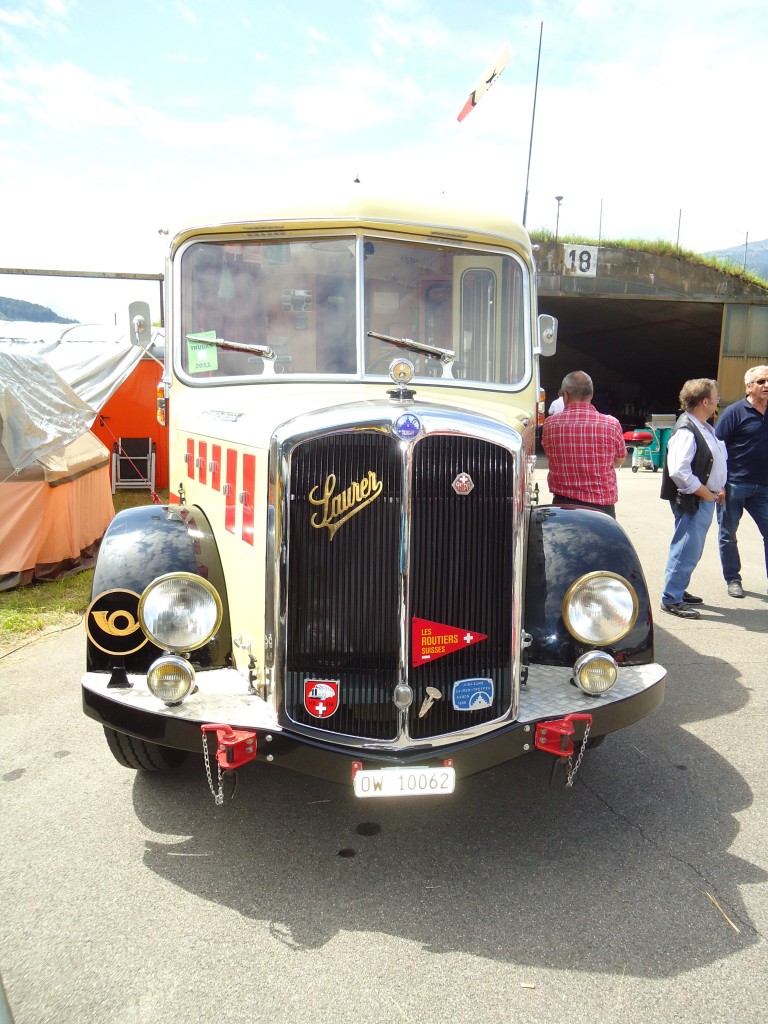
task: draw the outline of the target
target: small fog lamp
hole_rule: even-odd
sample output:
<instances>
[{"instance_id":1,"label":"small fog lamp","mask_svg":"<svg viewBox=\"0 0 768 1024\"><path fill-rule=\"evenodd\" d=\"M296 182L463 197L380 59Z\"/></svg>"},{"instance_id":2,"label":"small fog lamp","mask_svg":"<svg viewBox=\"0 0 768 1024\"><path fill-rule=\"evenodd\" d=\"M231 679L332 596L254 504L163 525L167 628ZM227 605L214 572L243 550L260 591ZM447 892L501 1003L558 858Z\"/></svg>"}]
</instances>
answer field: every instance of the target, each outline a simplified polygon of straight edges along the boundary
<instances>
[{"instance_id":1,"label":"small fog lamp","mask_svg":"<svg viewBox=\"0 0 768 1024\"><path fill-rule=\"evenodd\" d=\"M580 656L574 665L573 674L574 680L583 691L594 696L601 694L612 688L618 679L618 668L616 663L610 655L600 651L590 651Z\"/></svg>"},{"instance_id":2,"label":"small fog lamp","mask_svg":"<svg viewBox=\"0 0 768 1024\"><path fill-rule=\"evenodd\" d=\"M171 706L179 704L186 698L193 688L195 675L192 665L184 659L175 655L167 655L152 664L147 675L147 684L151 693L165 704Z\"/></svg>"}]
</instances>

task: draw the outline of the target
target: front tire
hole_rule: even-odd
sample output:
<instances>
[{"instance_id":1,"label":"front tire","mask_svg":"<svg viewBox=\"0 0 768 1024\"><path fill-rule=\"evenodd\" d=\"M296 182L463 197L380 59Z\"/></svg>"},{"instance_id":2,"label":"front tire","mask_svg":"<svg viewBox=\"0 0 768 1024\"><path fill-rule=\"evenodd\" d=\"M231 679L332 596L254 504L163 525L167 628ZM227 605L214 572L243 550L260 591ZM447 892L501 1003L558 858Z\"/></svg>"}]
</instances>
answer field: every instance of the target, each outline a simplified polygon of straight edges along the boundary
<instances>
[{"instance_id":1,"label":"front tire","mask_svg":"<svg viewBox=\"0 0 768 1024\"><path fill-rule=\"evenodd\" d=\"M143 741L108 728L103 727L109 749L119 764L130 769L159 772L173 770L179 767L187 757L187 752Z\"/></svg>"}]
</instances>

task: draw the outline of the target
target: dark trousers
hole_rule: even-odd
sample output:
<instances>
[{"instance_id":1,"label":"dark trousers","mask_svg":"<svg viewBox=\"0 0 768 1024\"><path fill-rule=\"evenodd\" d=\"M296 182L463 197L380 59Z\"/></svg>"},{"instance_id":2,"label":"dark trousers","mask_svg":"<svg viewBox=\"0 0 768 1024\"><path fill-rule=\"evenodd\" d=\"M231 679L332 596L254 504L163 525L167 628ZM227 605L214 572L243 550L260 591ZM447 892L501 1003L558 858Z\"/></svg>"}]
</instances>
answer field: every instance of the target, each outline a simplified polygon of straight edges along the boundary
<instances>
[{"instance_id":1,"label":"dark trousers","mask_svg":"<svg viewBox=\"0 0 768 1024\"><path fill-rule=\"evenodd\" d=\"M601 505L587 502L560 495L552 495L552 504L561 505L571 505L590 508L604 513L616 519L615 509L615 505Z\"/></svg>"}]
</instances>

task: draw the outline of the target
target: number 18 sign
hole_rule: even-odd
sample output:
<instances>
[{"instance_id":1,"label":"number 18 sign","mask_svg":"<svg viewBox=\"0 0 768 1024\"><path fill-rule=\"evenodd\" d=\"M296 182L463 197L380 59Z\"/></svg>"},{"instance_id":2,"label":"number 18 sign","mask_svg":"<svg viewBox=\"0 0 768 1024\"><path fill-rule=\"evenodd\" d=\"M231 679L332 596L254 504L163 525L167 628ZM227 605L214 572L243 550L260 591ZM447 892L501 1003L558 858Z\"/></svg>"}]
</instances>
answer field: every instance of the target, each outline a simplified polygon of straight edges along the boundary
<instances>
[{"instance_id":1,"label":"number 18 sign","mask_svg":"<svg viewBox=\"0 0 768 1024\"><path fill-rule=\"evenodd\" d=\"M564 245L564 272L565 276L588 277L595 277L597 268L598 246L586 246Z\"/></svg>"}]
</instances>

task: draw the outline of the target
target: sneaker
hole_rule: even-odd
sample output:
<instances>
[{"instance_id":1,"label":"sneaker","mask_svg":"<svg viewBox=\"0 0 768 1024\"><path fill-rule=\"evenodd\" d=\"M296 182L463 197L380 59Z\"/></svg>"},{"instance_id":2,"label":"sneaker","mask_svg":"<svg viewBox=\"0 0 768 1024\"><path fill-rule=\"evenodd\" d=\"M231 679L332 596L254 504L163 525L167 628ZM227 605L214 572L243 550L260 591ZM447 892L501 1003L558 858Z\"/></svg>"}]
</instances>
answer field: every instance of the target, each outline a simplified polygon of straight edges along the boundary
<instances>
[{"instance_id":1,"label":"sneaker","mask_svg":"<svg viewBox=\"0 0 768 1024\"><path fill-rule=\"evenodd\" d=\"M682 601L686 604L703 604L703 600L701 597L690 594L688 591L684 591Z\"/></svg>"},{"instance_id":2,"label":"sneaker","mask_svg":"<svg viewBox=\"0 0 768 1024\"><path fill-rule=\"evenodd\" d=\"M682 602L670 605L662 603L660 608L676 616L689 619L699 619L700 615L699 611Z\"/></svg>"},{"instance_id":3,"label":"sneaker","mask_svg":"<svg viewBox=\"0 0 768 1024\"><path fill-rule=\"evenodd\" d=\"M727 589L728 595L734 598L744 598L744 592L740 580L735 579L727 582Z\"/></svg>"}]
</instances>

